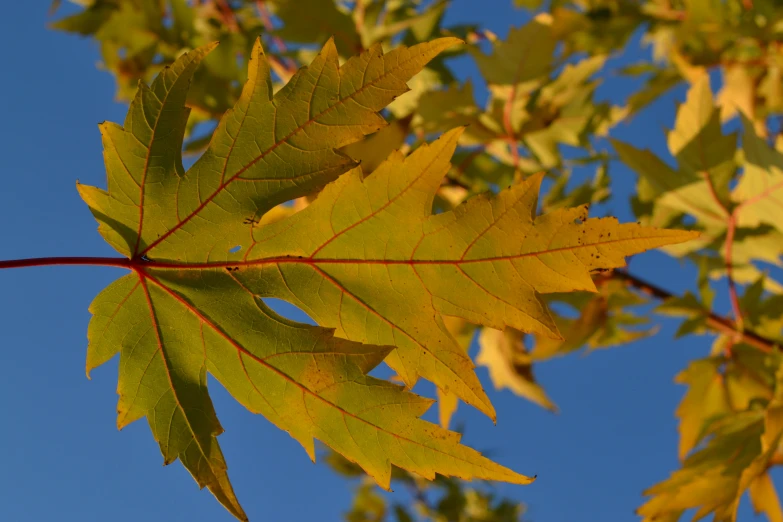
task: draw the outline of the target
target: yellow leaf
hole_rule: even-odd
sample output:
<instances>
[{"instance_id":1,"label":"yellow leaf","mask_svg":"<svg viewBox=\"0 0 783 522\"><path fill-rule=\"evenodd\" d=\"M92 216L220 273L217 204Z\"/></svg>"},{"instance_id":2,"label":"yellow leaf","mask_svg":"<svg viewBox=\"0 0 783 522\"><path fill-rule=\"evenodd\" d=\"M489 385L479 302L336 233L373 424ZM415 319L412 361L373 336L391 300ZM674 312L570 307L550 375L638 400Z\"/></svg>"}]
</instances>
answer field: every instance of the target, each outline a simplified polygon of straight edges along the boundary
<instances>
[{"instance_id":1,"label":"yellow leaf","mask_svg":"<svg viewBox=\"0 0 783 522\"><path fill-rule=\"evenodd\" d=\"M763 513L767 516L769 522L783 522L783 511L781 508L780 501L774 485L768 473L765 473L755 478L751 483L749 487L749 493L754 510L756 514Z\"/></svg>"},{"instance_id":2,"label":"yellow leaf","mask_svg":"<svg viewBox=\"0 0 783 522\"><path fill-rule=\"evenodd\" d=\"M508 388L517 395L527 399L551 411L557 411L557 406L552 402L543 389L535 380L532 371L532 366L530 358L527 354L523 344L523 333L512 329L501 331L490 328L483 328L479 338L480 351L476 359L476 363L489 369L490 377L497 390Z\"/></svg>"},{"instance_id":3,"label":"yellow leaf","mask_svg":"<svg viewBox=\"0 0 783 522\"><path fill-rule=\"evenodd\" d=\"M684 459L702 438L705 432L706 423L714 416L731 411L724 383L723 376L718 372L723 361L717 358L711 358L692 362L685 371L681 372L675 379L677 383L689 385L689 387L676 411L676 415L680 419L679 428L680 436L678 453L680 459Z\"/></svg>"},{"instance_id":4,"label":"yellow leaf","mask_svg":"<svg viewBox=\"0 0 783 522\"><path fill-rule=\"evenodd\" d=\"M446 327L463 350L467 353L476 327L463 319L456 317L445 316L443 319ZM437 392L439 412L439 423L444 428L448 428L451 420L458 407L459 401L458 397L447 390L436 388Z\"/></svg>"},{"instance_id":5,"label":"yellow leaf","mask_svg":"<svg viewBox=\"0 0 783 522\"><path fill-rule=\"evenodd\" d=\"M440 426L447 429L449 426L452 418L458 407L459 400L457 396L453 393L436 388L438 403L439 422Z\"/></svg>"}]
</instances>

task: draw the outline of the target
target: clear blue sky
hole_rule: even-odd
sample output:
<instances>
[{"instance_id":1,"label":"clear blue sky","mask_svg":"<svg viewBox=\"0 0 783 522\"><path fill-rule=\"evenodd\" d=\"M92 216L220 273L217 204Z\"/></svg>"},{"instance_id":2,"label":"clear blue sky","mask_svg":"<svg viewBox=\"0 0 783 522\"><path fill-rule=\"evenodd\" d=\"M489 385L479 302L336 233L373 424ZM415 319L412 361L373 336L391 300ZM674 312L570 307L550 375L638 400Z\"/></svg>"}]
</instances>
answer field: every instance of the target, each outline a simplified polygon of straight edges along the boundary
<instances>
[{"instance_id":1,"label":"clear blue sky","mask_svg":"<svg viewBox=\"0 0 783 522\"><path fill-rule=\"evenodd\" d=\"M0 271L0 410L3 416L0 443L4 451L0 473L0 521L232 521L207 491L199 491L180 463L165 467L145 420L118 432L115 427L117 360L95 371L90 382L84 373L88 305L96 294L124 271L80 266ZM672 341L675 323L667 320L656 338L583 357L579 354L538 366L538 376L563 412L555 416L506 392L489 392L498 412L498 425L463 405L455 420L466 425L465 441L519 472L540 475L531 487L498 485L498 492L529 504L528 520L535 522L609 522L634 520L633 510L642 502L641 491L677 468L675 410L684 390L671 379L689 360L708 354L708 337ZM114 254L96 232L96 224L75 190L75 182L106 186L97 122L123 120L126 107L113 101L113 78L95 68L97 49L91 42L45 29L47 2L14 2L5 7L0 22L0 43L4 50L0 88L0 177L0 260L23 257ZM226 433L220 438L238 496L252 520L272 522L337 520L350 504L352 484L334 475L325 464L312 464L297 442L262 418L247 413L212 379L209 386ZM511 0L455 0L449 21L472 21L505 36L510 25L521 25L527 16L511 7ZM663 152L663 128L672 126L675 100L684 98L681 88L620 129L625 140ZM678 292L693 286L695 270L654 252L633 259L633 271ZM618 199L608 210L625 220L632 220L626 200L636 178L628 169L614 164L613 180ZM623 88L601 88L600 96L619 102L630 82L620 82ZM476 72L469 62L459 62L458 71L462 77ZM738 520L754 518L746 500ZM416 390L431 396L433 389L425 384ZM642 56L637 49L621 60ZM478 372L490 390L485 369Z\"/></svg>"}]
</instances>

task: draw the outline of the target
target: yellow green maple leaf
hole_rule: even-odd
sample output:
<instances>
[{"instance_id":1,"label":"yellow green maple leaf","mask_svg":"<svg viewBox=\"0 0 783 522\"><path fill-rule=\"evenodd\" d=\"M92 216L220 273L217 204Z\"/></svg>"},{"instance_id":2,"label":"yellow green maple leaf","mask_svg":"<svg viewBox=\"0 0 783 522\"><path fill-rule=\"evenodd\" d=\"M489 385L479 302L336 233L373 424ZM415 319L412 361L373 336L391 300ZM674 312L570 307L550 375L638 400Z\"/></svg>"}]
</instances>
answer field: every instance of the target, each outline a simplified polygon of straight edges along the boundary
<instances>
[{"instance_id":1,"label":"yellow green maple leaf","mask_svg":"<svg viewBox=\"0 0 783 522\"><path fill-rule=\"evenodd\" d=\"M457 128L406 158L396 151L366 179L354 161L337 150L386 124L377 112L407 88L405 84L431 57L459 40L446 38L384 53L378 45L340 65L332 42L272 98L268 65L257 43L241 99L222 119L204 155L186 172L181 163L182 138L188 115L185 102L190 76L214 44L185 54L148 86L141 85L123 126L102 125L109 190L79 186L107 241L130 260L114 263L133 271L101 292L92 305L87 370L94 368L120 353L119 427L146 416L167 463L179 458L201 486L206 486L237 518L246 519L228 481L227 467L215 437L222 431L207 391L207 371L216 377L239 402L291 434L313 459L315 437L356 463L384 487L389 487L392 464L431 479L437 474L525 483L532 481L459 444L460 435L418 419L433 402L366 374L385 359L411 387L420 374L494 418L494 410L473 371L473 364L444 326L443 314L498 328L508 326L557 336L558 331L537 293L595 289L589 271L623 265L625 255L694 237L694 233L618 224L613 218L588 219L586 206L535 216L541 175L493 196L475 197L454 211L432 215L432 203L462 130ZM261 300L265 297L283 298L297 305L328 329L298 324L278 316ZM285 201L311 193L333 180L309 206L293 215L264 219L268 211Z\"/></svg>"}]
</instances>

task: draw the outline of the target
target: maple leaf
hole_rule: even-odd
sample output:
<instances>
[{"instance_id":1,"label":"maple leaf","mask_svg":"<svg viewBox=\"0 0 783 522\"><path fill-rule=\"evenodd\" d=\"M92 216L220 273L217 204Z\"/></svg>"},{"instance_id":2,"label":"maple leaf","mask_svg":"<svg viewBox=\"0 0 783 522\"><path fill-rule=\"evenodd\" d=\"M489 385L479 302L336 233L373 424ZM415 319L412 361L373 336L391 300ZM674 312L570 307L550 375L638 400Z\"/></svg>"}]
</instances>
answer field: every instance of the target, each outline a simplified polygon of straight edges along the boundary
<instances>
[{"instance_id":1,"label":"maple leaf","mask_svg":"<svg viewBox=\"0 0 783 522\"><path fill-rule=\"evenodd\" d=\"M678 109L674 128L668 132L668 146L673 156L677 158L679 169L675 171L649 150L641 150L617 140L611 140L622 161L637 172L645 181L647 188L639 194L640 199L654 204L653 222L657 224L665 222L671 212L686 213L698 218L700 225L710 229L709 238L713 237L724 231L729 197L728 187L735 171L734 156L736 148L736 136L724 135L721 128L719 110L714 103L707 76L697 80L688 92L687 99Z\"/></svg>"},{"instance_id":2,"label":"maple leaf","mask_svg":"<svg viewBox=\"0 0 783 522\"><path fill-rule=\"evenodd\" d=\"M357 27L350 14L341 9L331 0L275 0L270 4L277 17L285 21L284 26L276 31L277 36L293 42L310 43L314 41L323 42L333 35L338 51L344 55L351 55L362 48L361 36L357 32Z\"/></svg>"},{"instance_id":3,"label":"maple leaf","mask_svg":"<svg viewBox=\"0 0 783 522\"><path fill-rule=\"evenodd\" d=\"M109 190L79 186L107 241L130 259L131 273L104 290L91 305L87 372L120 353L118 427L146 416L167 464L179 458L201 486L205 486L240 520L246 517L231 488L217 438L222 431L207 391L208 371L241 403L290 433L314 460L314 437L358 464L382 486L389 488L392 464L433 480L436 474L524 483L532 481L459 444L459 435L418 419L433 402L366 374L385 359L411 387L420 374L494 418L494 411L475 374L471 360L444 326L443 314L498 328L506 326L558 336L557 329L537 293L595 289L589 270L621 266L626 255L694 237L694 233L620 225L613 219L587 219L586 206L535 217L540 174L497 195L476 197L454 211L431 215L432 202L463 129L452 130L431 145L423 145L407 158L396 151L366 179L354 161L336 150L385 125L377 111L406 89L405 82L440 51L458 41L446 38L383 54L379 45L339 66L332 42L271 99L268 65L257 42L247 82L235 108L223 117L204 155L186 172L181 165L182 138L189 110L184 107L190 76L214 43L183 55L148 87L141 85L123 126L102 124ZM294 323L277 315L261 299L267 297L283 298L299 306L327 329ZM277 204L316 191L351 167L301 212L263 219Z\"/></svg>"},{"instance_id":4,"label":"maple leaf","mask_svg":"<svg viewBox=\"0 0 783 522\"><path fill-rule=\"evenodd\" d=\"M676 379L677 383L687 384L689 388L679 406L676 413L680 421L679 429L680 433L679 450L679 456L682 461L704 436L706 426L711 417L725 414L729 409L728 399L723 376L719 372L719 366L725 362L719 358L710 358L691 362L687 369L679 374Z\"/></svg>"},{"instance_id":5,"label":"maple leaf","mask_svg":"<svg viewBox=\"0 0 783 522\"><path fill-rule=\"evenodd\" d=\"M740 210L738 218L740 224L749 227L757 227L763 223L773 226L782 231L783 227L778 213L782 203L780 198L783 193L783 154L778 150L770 146L763 138L759 137L753 128L753 123L743 117L744 128L743 139L743 147L745 162L744 171L739 183L734 192L733 197L740 205Z\"/></svg>"},{"instance_id":6,"label":"maple leaf","mask_svg":"<svg viewBox=\"0 0 783 522\"><path fill-rule=\"evenodd\" d=\"M488 55L475 48L469 49L484 77L488 83L498 85L515 85L538 81L550 73L553 67L553 57L557 42L555 35L552 29L551 18L548 14L541 14L527 24L518 28L511 28L506 40L493 42L492 52Z\"/></svg>"},{"instance_id":7,"label":"maple leaf","mask_svg":"<svg viewBox=\"0 0 783 522\"><path fill-rule=\"evenodd\" d=\"M490 377L496 389L502 389L507 388L517 395L525 398L551 411L558 411L557 407L548 396L540 384L536 382L532 367L532 358L524 346L522 333L511 328L501 331L490 328L483 328L479 339L480 351L475 361L480 365L485 366L489 369Z\"/></svg>"},{"instance_id":8,"label":"maple leaf","mask_svg":"<svg viewBox=\"0 0 783 522\"><path fill-rule=\"evenodd\" d=\"M639 295L629 290L622 281L609 280L600 282L599 293L588 293L584 292L561 294L554 294L547 296L548 304L566 305L578 312L578 317L574 318L556 316L556 322L565 340L561 341L538 336L530 356L535 361L545 360L575 351L584 346L590 351L622 345L641 339L652 334L655 329L641 330L637 328L646 323L646 319L632 314L625 308L646 303ZM636 329L627 329L628 326L637 327Z\"/></svg>"}]
</instances>

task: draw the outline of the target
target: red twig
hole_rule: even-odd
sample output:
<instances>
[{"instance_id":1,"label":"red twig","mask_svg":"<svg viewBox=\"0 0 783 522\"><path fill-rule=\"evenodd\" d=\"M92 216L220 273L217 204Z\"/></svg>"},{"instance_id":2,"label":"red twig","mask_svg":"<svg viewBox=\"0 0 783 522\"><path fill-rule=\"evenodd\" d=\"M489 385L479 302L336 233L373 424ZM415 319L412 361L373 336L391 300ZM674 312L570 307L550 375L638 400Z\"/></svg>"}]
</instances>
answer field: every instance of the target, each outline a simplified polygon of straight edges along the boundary
<instances>
[{"instance_id":1,"label":"red twig","mask_svg":"<svg viewBox=\"0 0 783 522\"><path fill-rule=\"evenodd\" d=\"M503 124L506 135L506 140L510 147L513 160L514 169L518 170L520 158L516 137L511 120L514 102L517 94L518 85L527 61L527 57L533 46L532 44L526 47L522 56L517 66L507 101L504 106L503 115Z\"/></svg>"},{"instance_id":2,"label":"red twig","mask_svg":"<svg viewBox=\"0 0 783 522\"><path fill-rule=\"evenodd\" d=\"M736 213L732 212L729 217L728 222L727 233L725 245L725 258L730 300L733 314L739 330L742 330L743 324L743 319L736 284L733 277L733 244L736 227Z\"/></svg>"},{"instance_id":3,"label":"red twig","mask_svg":"<svg viewBox=\"0 0 783 522\"><path fill-rule=\"evenodd\" d=\"M720 198L709 171L707 169L702 173L708 186L710 195L717 205L721 208L727 219L727 231L724 254L729 292L729 296L733 315L737 326L737 330L743 330L743 321L737 288L733 275L733 244L736 228L736 215L737 209L730 211Z\"/></svg>"}]
</instances>

